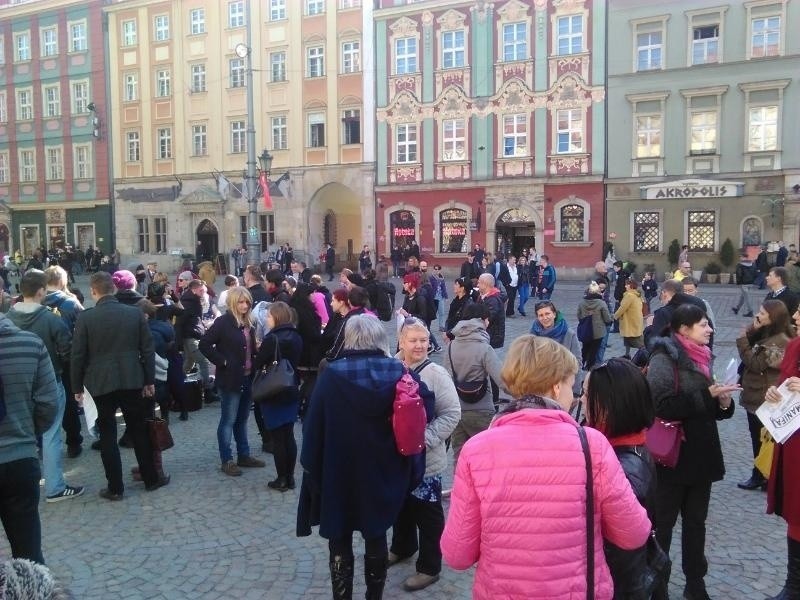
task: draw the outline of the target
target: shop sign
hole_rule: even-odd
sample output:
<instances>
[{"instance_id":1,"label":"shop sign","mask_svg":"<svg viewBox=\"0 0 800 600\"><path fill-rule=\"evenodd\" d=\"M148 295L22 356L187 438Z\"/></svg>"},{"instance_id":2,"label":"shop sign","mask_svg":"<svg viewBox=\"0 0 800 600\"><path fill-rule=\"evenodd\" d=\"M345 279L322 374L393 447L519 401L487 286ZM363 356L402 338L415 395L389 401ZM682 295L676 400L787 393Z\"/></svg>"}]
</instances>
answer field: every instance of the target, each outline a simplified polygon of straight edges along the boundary
<instances>
[{"instance_id":1,"label":"shop sign","mask_svg":"<svg viewBox=\"0 0 800 600\"><path fill-rule=\"evenodd\" d=\"M667 183L641 187L641 198L651 200L674 199L693 199L727 197L739 197L743 195L744 189L744 182L738 182L707 180L681 180Z\"/></svg>"}]
</instances>

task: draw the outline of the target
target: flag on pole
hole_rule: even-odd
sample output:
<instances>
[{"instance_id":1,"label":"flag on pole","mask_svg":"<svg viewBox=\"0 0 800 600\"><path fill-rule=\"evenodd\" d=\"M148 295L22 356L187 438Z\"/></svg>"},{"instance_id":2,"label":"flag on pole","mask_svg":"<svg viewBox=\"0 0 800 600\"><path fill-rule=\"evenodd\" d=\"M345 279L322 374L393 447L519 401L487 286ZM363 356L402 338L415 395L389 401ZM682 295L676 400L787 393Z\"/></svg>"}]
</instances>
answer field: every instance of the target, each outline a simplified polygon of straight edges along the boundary
<instances>
[{"instance_id":1,"label":"flag on pole","mask_svg":"<svg viewBox=\"0 0 800 600\"><path fill-rule=\"evenodd\" d=\"M220 173L217 181L219 194L224 198L226 198L229 190L230 184L229 180L221 173Z\"/></svg>"},{"instance_id":2,"label":"flag on pole","mask_svg":"<svg viewBox=\"0 0 800 600\"><path fill-rule=\"evenodd\" d=\"M259 176L259 182L262 189L265 208L270 211L273 207L269 190L269 182L266 174L263 170Z\"/></svg>"}]
</instances>

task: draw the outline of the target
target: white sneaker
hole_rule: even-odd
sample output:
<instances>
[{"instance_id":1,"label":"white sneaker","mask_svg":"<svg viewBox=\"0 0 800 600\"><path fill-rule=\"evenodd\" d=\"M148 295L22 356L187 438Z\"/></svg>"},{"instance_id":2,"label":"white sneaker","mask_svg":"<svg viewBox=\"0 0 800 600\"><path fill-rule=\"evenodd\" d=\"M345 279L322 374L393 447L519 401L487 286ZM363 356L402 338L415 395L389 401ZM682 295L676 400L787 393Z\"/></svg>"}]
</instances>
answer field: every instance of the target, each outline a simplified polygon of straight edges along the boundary
<instances>
[{"instance_id":1,"label":"white sneaker","mask_svg":"<svg viewBox=\"0 0 800 600\"><path fill-rule=\"evenodd\" d=\"M63 491L60 493L46 498L46 503L53 503L65 500L80 497L84 492L84 486L72 486L66 485Z\"/></svg>"}]
</instances>

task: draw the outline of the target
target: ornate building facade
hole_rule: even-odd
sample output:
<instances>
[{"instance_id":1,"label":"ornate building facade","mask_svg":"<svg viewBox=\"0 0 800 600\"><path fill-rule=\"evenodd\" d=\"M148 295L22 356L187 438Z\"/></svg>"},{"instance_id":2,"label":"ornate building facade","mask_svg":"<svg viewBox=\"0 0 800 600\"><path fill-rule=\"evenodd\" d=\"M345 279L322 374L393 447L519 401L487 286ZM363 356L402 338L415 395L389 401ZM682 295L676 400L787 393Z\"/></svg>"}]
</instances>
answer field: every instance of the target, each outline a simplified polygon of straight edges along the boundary
<instances>
[{"instance_id":1,"label":"ornate building facade","mask_svg":"<svg viewBox=\"0 0 800 600\"><path fill-rule=\"evenodd\" d=\"M376 196L378 247L383 254L414 239L429 259L453 266L462 263L465 252L477 243L493 251L518 253L525 247L534 247L559 267L589 268L602 253L603 229L605 3L599 0L511 0L496 2L452 0L406 2L379 0L375 13L377 93Z\"/></svg>"}]
</instances>

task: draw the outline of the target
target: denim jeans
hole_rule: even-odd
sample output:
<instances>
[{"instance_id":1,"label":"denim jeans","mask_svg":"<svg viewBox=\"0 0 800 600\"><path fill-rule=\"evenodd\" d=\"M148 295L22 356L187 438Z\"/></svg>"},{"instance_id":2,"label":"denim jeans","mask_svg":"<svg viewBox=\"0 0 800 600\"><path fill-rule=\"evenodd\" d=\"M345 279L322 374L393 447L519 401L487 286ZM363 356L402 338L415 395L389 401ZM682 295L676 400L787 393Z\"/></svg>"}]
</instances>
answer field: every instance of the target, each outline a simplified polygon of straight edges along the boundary
<instances>
[{"instance_id":1,"label":"denim jeans","mask_svg":"<svg viewBox=\"0 0 800 600\"><path fill-rule=\"evenodd\" d=\"M518 311L521 313L525 313L525 307L527 302L530 297L530 284L523 284L518 287L519 299L519 304Z\"/></svg>"},{"instance_id":2,"label":"denim jeans","mask_svg":"<svg viewBox=\"0 0 800 600\"><path fill-rule=\"evenodd\" d=\"M445 299L440 299L435 302L437 302L437 310L436 314L438 327L439 327L440 331L445 328L445 316L444 309Z\"/></svg>"},{"instance_id":3,"label":"denim jeans","mask_svg":"<svg viewBox=\"0 0 800 600\"><path fill-rule=\"evenodd\" d=\"M247 420L250 412L251 400L250 396L251 386L251 376L243 376L241 386L238 390L220 389L221 399L221 413L217 433L220 458L223 464L232 460L231 443L231 436L235 439L238 458L250 456L250 450L247 438Z\"/></svg>"},{"instance_id":4,"label":"denim jeans","mask_svg":"<svg viewBox=\"0 0 800 600\"><path fill-rule=\"evenodd\" d=\"M44 564L41 546L41 527L38 510L40 490L39 483L41 473L38 458L27 458L0 464L0 516L11 550L13 558L22 558Z\"/></svg>"},{"instance_id":5,"label":"denim jeans","mask_svg":"<svg viewBox=\"0 0 800 600\"><path fill-rule=\"evenodd\" d=\"M62 458L62 443L61 430L66 401L66 391L59 380L57 387L57 412L55 420L51 426L42 436L42 457L43 473L45 481L45 496L53 496L59 494L65 489L66 484L63 473Z\"/></svg>"},{"instance_id":6,"label":"denim jeans","mask_svg":"<svg viewBox=\"0 0 800 600\"><path fill-rule=\"evenodd\" d=\"M607 348L610 326L607 326L606 332L600 343L600 346L597 352L596 361L598 363L602 363L604 360L605 352Z\"/></svg>"}]
</instances>

